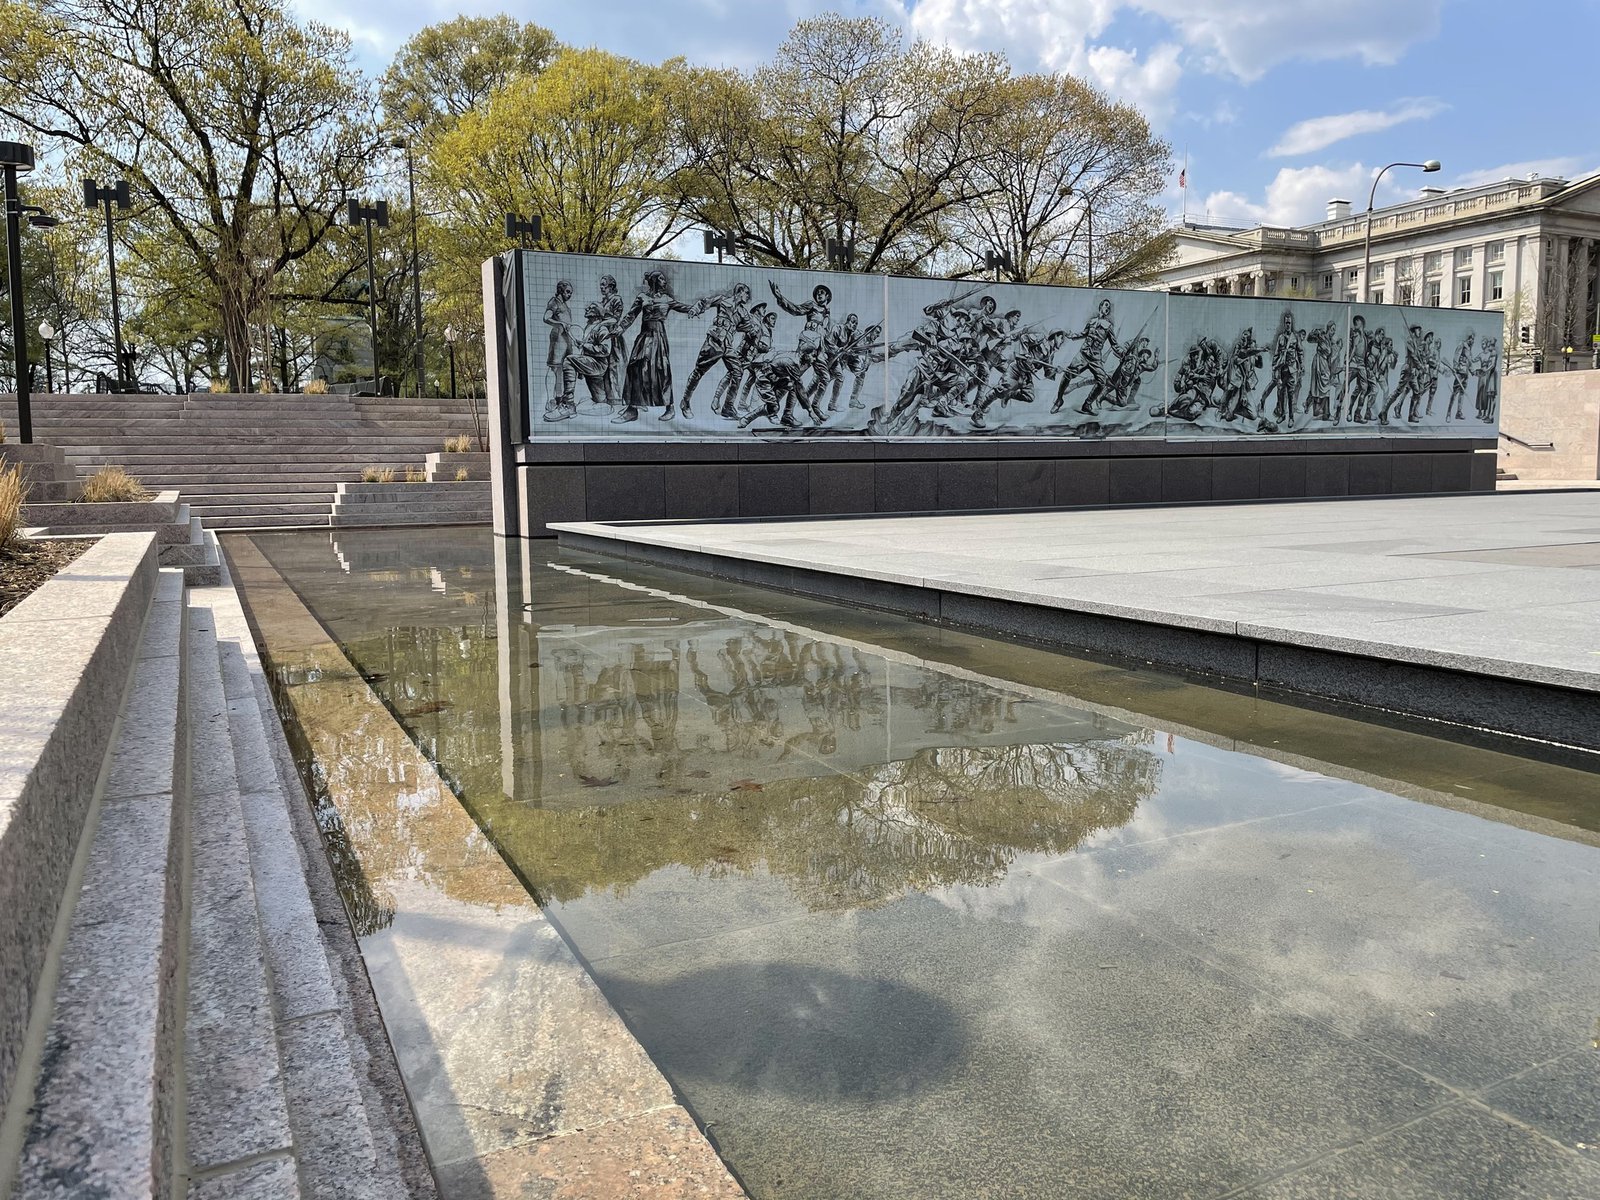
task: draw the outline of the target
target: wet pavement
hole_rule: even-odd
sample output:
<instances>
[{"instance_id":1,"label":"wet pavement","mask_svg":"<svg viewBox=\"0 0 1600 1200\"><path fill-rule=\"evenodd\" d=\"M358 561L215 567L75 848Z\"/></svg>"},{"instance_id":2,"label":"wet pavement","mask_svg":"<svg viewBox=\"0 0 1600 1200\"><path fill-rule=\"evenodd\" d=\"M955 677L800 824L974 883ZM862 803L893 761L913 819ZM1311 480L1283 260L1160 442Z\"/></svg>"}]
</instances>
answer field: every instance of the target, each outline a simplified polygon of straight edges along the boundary
<instances>
[{"instance_id":1,"label":"wet pavement","mask_svg":"<svg viewBox=\"0 0 1600 1200\"><path fill-rule=\"evenodd\" d=\"M262 569L240 575L318 795L320 820L447 1194L564 1195L692 1195L715 1172L670 1169L690 1113L752 1197L1585 1196L1600 1194L1600 777L1574 768L1071 658L802 598L534 545L527 558L480 530L254 535L246 544ZM641 1162L652 1191L593 1166ZM561 1165L570 1136L587 1138L585 1165Z\"/></svg>"}]
</instances>

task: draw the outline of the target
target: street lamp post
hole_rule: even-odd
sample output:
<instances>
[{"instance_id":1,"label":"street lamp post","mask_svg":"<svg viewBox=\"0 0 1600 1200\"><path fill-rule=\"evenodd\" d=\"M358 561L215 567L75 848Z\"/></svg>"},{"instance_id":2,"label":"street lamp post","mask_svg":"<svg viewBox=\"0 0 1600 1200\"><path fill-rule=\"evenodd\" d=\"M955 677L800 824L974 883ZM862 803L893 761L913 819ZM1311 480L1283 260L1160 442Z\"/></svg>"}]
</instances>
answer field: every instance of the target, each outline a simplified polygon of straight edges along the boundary
<instances>
[{"instance_id":1,"label":"street lamp post","mask_svg":"<svg viewBox=\"0 0 1600 1200\"><path fill-rule=\"evenodd\" d=\"M22 271L20 226L23 213L17 177L34 169L34 151L30 145L14 142L0 142L0 168L3 172L11 316L14 344L15 393L17 405L20 441L25 444L32 442L32 432Z\"/></svg>"},{"instance_id":2,"label":"street lamp post","mask_svg":"<svg viewBox=\"0 0 1600 1200\"><path fill-rule=\"evenodd\" d=\"M1431 159L1424 162L1397 162L1386 165L1375 176L1369 192L1369 202L1366 209L1365 224L1365 240L1361 295L1363 304L1370 300L1370 266L1372 219L1376 189L1384 174L1393 167L1408 167L1419 168L1425 173L1435 173L1441 169L1440 161Z\"/></svg>"},{"instance_id":3,"label":"street lamp post","mask_svg":"<svg viewBox=\"0 0 1600 1200\"><path fill-rule=\"evenodd\" d=\"M453 399L457 398L457 385L455 344L459 335L453 325L447 325L444 331L444 339L447 346L449 366L449 396Z\"/></svg>"},{"instance_id":4,"label":"street lamp post","mask_svg":"<svg viewBox=\"0 0 1600 1200\"><path fill-rule=\"evenodd\" d=\"M375 271L374 227L388 228L388 206L386 200L379 200L373 205L364 205L356 199L350 199L347 204L347 221L352 226L364 222L366 235L369 314L374 383L374 394L381 394L381 377L379 367L379 352Z\"/></svg>"},{"instance_id":5,"label":"street lamp post","mask_svg":"<svg viewBox=\"0 0 1600 1200\"><path fill-rule=\"evenodd\" d=\"M114 348L118 389L123 391L129 384L126 356L122 340L119 291L117 282L112 212L113 202L118 210L126 211L131 208L131 196L129 184L124 179L106 187L98 187L94 179L85 179L83 187L83 196L86 209L102 207L104 211L113 320Z\"/></svg>"},{"instance_id":6,"label":"street lamp post","mask_svg":"<svg viewBox=\"0 0 1600 1200\"><path fill-rule=\"evenodd\" d=\"M44 350L46 377L46 388L47 394L53 394L54 390L51 350L51 343L56 334L54 326L48 320L39 322L38 331Z\"/></svg>"},{"instance_id":7,"label":"street lamp post","mask_svg":"<svg viewBox=\"0 0 1600 1200\"><path fill-rule=\"evenodd\" d=\"M390 141L390 146L395 149L403 150L406 156L410 207L410 229L412 260L413 298L415 321L415 352L416 396L422 398L425 364L422 303L420 280L420 260L418 236L419 213L417 207L413 148L411 142L405 138L396 137Z\"/></svg>"},{"instance_id":8,"label":"street lamp post","mask_svg":"<svg viewBox=\"0 0 1600 1200\"><path fill-rule=\"evenodd\" d=\"M1092 214L1092 206L1088 195L1069 186L1062 188L1059 194L1063 198L1077 196L1083 204L1084 218L1086 230L1086 287L1092 288L1094 283L1093 233Z\"/></svg>"}]
</instances>

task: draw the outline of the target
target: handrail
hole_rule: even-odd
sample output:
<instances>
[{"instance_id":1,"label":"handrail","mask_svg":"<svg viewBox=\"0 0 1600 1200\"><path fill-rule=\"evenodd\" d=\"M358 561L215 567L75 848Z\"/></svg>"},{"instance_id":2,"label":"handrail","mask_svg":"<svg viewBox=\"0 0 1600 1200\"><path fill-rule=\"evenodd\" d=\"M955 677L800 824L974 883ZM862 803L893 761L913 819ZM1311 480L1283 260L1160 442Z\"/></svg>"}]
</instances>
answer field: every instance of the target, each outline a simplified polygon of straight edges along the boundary
<instances>
[{"instance_id":1,"label":"handrail","mask_svg":"<svg viewBox=\"0 0 1600 1200\"><path fill-rule=\"evenodd\" d=\"M1499 430L1499 436L1527 449L1535 451L1553 451L1555 447L1554 443L1548 442L1537 443L1524 440L1504 430Z\"/></svg>"}]
</instances>

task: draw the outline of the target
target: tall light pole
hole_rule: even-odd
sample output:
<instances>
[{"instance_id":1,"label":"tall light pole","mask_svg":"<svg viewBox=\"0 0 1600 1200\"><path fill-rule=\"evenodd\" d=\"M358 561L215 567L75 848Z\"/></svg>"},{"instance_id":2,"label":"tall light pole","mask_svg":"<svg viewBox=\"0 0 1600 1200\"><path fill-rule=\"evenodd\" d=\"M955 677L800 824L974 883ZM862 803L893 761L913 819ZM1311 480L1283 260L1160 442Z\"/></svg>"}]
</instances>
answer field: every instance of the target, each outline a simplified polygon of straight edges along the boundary
<instances>
[{"instance_id":1,"label":"tall light pole","mask_svg":"<svg viewBox=\"0 0 1600 1200\"><path fill-rule=\"evenodd\" d=\"M457 384L455 346L458 336L457 332L453 325L447 325L444 331L444 339L446 343L448 352L450 389L449 394L452 399L457 398Z\"/></svg>"},{"instance_id":2,"label":"tall light pole","mask_svg":"<svg viewBox=\"0 0 1600 1200\"><path fill-rule=\"evenodd\" d=\"M38 331L44 351L46 375L46 389L48 394L53 394L54 390L51 351L51 344L57 332L52 324L48 320L39 322Z\"/></svg>"},{"instance_id":3,"label":"tall light pole","mask_svg":"<svg viewBox=\"0 0 1600 1200\"><path fill-rule=\"evenodd\" d=\"M125 179L106 187L98 187L94 179L85 179L83 187L83 196L86 209L102 207L104 211L113 320L114 348L118 391L125 390L130 383L121 331L120 303L116 273L112 210L113 202L118 210L126 211L131 208L130 186Z\"/></svg>"},{"instance_id":4,"label":"tall light pole","mask_svg":"<svg viewBox=\"0 0 1600 1200\"><path fill-rule=\"evenodd\" d=\"M412 260L413 296L415 323L415 352L416 396L422 398L425 365L422 304L420 281L420 260L418 234L419 213L417 207L413 149L410 141L405 138L397 137L390 140L391 148L403 150L406 156L410 207L410 229Z\"/></svg>"},{"instance_id":5,"label":"tall light pole","mask_svg":"<svg viewBox=\"0 0 1600 1200\"><path fill-rule=\"evenodd\" d=\"M35 164L33 147L24 143L0 142L0 169L3 173L11 316L14 344L15 391L18 415L20 441L25 444L32 442L31 408L29 391L27 334L24 303L20 229L23 212L18 183L19 175L31 172Z\"/></svg>"},{"instance_id":6,"label":"tall light pole","mask_svg":"<svg viewBox=\"0 0 1600 1200\"><path fill-rule=\"evenodd\" d=\"M373 205L368 206L353 198L347 201L347 221L352 226L361 223L365 224L369 309L369 321L373 362L374 394L381 395L381 376L379 368L379 352L375 271L374 227L388 228L388 206L386 200L379 200Z\"/></svg>"},{"instance_id":7,"label":"tall light pole","mask_svg":"<svg viewBox=\"0 0 1600 1200\"><path fill-rule=\"evenodd\" d=\"M1376 189L1384 174L1390 169L1396 167L1408 167L1419 168L1425 173L1435 173L1441 169L1440 161L1431 159L1424 162L1394 162L1383 167L1374 178L1369 194L1369 202L1366 209L1365 226L1365 243L1362 276L1362 302L1367 303L1370 299L1370 262L1372 218Z\"/></svg>"},{"instance_id":8,"label":"tall light pole","mask_svg":"<svg viewBox=\"0 0 1600 1200\"><path fill-rule=\"evenodd\" d=\"M1093 233L1092 214L1092 206L1088 195L1069 186L1061 188L1059 195L1063 198L1076 197L1082 202L1086 232L1086 287L1092 288L1094 283Z\"/></svg>"}]
</instances>

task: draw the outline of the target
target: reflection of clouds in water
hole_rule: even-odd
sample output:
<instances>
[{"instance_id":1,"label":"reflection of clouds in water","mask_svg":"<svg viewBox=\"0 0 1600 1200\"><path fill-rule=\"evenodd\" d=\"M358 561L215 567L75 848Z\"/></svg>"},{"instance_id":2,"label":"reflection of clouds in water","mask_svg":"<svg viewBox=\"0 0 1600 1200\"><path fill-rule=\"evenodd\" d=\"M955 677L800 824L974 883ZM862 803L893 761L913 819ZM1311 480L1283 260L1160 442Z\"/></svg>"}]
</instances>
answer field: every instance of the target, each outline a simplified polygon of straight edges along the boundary
<instances>
[{"instance_id":1,"label":"reflection of clouds in water","mask_svg":"<svg viewBox=\"0 0 1600 1200\"><path fill-rule=\"evenodd\" d=\"M1057 877L1071 891L1170 936L1175 924L1200 935L1198 950L1300 1010L1350 1030L1372 1024L1422 1034L1434 1028L1433 1014L1469 996L1475 1005L1507 1002L1530 983L1526 970L1515 965L1513 937L1462 883L1436 874L1423 874L1406 853L1375 838L1369 828L1307 831L1297 823L1286 828L1272 824L1243 826L1214 836L1179 837L1126 852L1077 857Z\"/></svg>"}]
</instances>

